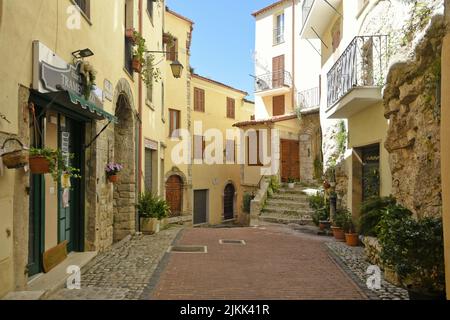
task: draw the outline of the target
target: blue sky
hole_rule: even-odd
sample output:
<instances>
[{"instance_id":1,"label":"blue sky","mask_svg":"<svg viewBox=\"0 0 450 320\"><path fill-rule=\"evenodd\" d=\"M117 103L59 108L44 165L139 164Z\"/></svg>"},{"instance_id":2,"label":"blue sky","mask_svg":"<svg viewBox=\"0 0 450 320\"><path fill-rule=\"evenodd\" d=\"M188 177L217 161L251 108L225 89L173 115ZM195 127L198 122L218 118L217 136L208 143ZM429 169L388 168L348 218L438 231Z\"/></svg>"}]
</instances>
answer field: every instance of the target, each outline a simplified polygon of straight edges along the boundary
<instances>
[{"instance_id":1,"label":"blue sky","mask_svg":"<svg viewBox=\"0 0 450 320\"><path fill-rule=\"evenodd\" d=\"M194 28L191 59L191 66L195 68L195 72L203 76L209 77L237 88L246 91L250 94L249 98L253 100L253 79L248 75L254 73L254 65L252 59L252 54L254 47L255 22L251 13L272 3L277 0L167 0L166 4L171 9L194 21Z\"/></svg>"}]
</instances>

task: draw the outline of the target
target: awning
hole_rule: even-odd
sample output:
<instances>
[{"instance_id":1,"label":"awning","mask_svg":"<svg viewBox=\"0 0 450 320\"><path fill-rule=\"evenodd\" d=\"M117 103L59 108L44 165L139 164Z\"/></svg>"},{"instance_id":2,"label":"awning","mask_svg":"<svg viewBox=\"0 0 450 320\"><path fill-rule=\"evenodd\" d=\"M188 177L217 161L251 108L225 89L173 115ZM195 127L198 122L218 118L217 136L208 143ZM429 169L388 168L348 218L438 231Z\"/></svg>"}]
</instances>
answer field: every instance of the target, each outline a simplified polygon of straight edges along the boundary
<instances>
[{"instance_id":1,"label":"awning","mask_svg":"<svg viewBox=\"0 0 450 320\"><path fill-rule=\"evenodd\" d=\"M108 120L109 122L118 123L117 117L107 112L92 102L79 95L72 91L63 91L44 93L39 93L33 90L33 96L42 106L59 112L66 113L74 117L85 121L93 119L96 120Z\"/></svg>"}]
</instances>

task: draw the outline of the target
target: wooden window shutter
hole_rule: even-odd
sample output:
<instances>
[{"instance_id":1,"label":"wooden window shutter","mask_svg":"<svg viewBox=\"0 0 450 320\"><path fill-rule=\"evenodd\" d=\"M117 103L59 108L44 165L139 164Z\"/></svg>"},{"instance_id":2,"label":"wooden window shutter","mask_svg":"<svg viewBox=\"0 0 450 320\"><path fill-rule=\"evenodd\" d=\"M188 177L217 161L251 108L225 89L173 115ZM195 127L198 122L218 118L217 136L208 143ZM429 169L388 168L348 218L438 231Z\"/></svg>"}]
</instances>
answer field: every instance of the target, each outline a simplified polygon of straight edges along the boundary
<instances>
[{"instance_id":1,"label":"wooden window shutter","mask_svg":"<svg viewBox=\"0 0 450 320\"><path fill-rule=\"evenodd\" d=\"M205 140L204 136L194 135L194 159L203 159L206 145L205 144Z\"/></svg>"},{"instance_id":2,"label":"wooden window shutter","mask_svg":"<svg viewBox=\"0 0 450 320\"><path fill-rule=\"evenodd\" d=\"M235 118L235 100L231 98L227 98L227 117L233 119Z\"/></svg>"},{"instance_id":3,"label":"wooden window shutter","mask_svg":"<svg viewBox=\"0 0 450 320\"><path fill-rule=\"evenodd\" d=\"M282 96L274 96L273 99L273 116L277 116L284 115L285 113L285 97L284 95Z\"/></svg>"},{"instance_id":4,"label":"wooden window shutter","mask_svg":"<svg viewBox=\"0 0 450 320\"><path fill-rule=\"evenodd\" d=\"M203 89L195 88L194 89L194 109L195 111L204 112L205 110L205 92Z\"/></svg>"}]
</instances>

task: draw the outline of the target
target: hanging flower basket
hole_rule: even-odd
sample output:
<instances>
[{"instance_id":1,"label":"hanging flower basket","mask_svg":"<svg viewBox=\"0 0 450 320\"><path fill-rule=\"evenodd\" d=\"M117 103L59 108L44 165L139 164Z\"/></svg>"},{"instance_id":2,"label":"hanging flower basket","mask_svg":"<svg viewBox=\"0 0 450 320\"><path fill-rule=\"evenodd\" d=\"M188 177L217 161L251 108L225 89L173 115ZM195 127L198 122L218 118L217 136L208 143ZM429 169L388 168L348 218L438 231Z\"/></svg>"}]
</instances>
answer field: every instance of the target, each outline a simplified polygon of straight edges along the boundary
<instances>
[{"instance_id":1,"label":"hanging flower basket","mask_svg":"<svg viewBox=\"0 0 450 320\"><path fill-rule=\"evenodd\" d=\"M105 169L108 181L112 183L117 183L119 179L118 173L122 171L123 169L123 165L116 163L108 163Z\"/></svg>"},{"instance_id":2,"label":"hanging flower basket","mask_svg":"<svg viewBox=\"0 0 450 320\"><path fill-rule=\"evenodd\" d=\"M3 164L9 169L16 169L21 168L27 165L28 163L28 154L29 156L28 150L26 150L21 141L15 138L10 138L5 140L3 144L2 149L5 149L6 144L11 141L16 141L21 147L21 149L19 149L9 152L3 154L2 157Z\"/></svg>"},{"instance_id":3,"label":"hanging flower basket","mask_svg":"<svg viewBox=\"0 0 450 320\"><path fill-rule=\"evenodd\" d=\"M119 176L117 175L112 175L108 176L108 181L112 183L117 183L119 180Z\"/></svg>"},{"instance_id":4,"label":"hanging flower basket","mask_svg":"<svg viewBox=\"0 0 450 320\"><path fill-rule=\"evenodd\" d=\"M46 158L43 156L30 156L29 158L29 162L30 170L32 174L45 174L50 172L50 161Z\"/></svg>"}]
</instances>

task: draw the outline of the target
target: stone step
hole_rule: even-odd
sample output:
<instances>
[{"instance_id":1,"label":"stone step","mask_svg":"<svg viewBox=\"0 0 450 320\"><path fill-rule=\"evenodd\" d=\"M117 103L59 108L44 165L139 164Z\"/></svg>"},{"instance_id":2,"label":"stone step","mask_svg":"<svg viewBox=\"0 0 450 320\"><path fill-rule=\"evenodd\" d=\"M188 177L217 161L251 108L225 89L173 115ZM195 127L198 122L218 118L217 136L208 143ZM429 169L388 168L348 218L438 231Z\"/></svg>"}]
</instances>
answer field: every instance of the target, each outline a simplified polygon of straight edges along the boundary
<instances>
[{"instance_id":1,"label":"stone step","mask_svg":"<svg viewBox=\"0 0 450 320\"><path fill-rule=\"evenodd\" d=\"M303 194L285 193L275 193L269 198L271 199L282 200L301 201L308 201L308 196L307 196Z\"/></svg>"},{"instance_id":2,"label":"stone step","mask_svg":"<svg viewBox=\"0 0 450 320\"><path fill-rule=\"evenodd\" d=\"M294 218L278 216L260 216L258 221L261 221L273 223L286 224L286 225L290 224L307 225L313 225L313 224L312 220L305 217L306 218Z\"/></svg>"},{"instance_id":3,"label":"stone step","mask_svg":"<svg viewBox=\"0 0 450 320\"><path fill-rule=\"evenodd\" d=\"M306 193L304 192L305 188L301 187L297 187L293 189L287 188L280 188L277 192L279 193L300 194L306 195Z\"/></svg>"},{"instance_id":4,"label":"stone step","mask_svg":"<svg viewBox=\"0 0 450 320\"><path fill-rule=\"evenodd\" d=\"M272 213L285 215L292 216L297 216L310 215L314 212L312 210L287 208L288 207L277 207L267 206L263 208L262 213Z\"/></svg>"},{"instance_id":5,"label":"stone step","mask_svg":"<svg viewBox=\"0 0 450 320\"><path fill-rule=\"evenodd\" d=\"M269 198L266 203L267 205L272 206L281 206L295 208L297 207L302 208L310 209L308 200L298 199L299 200L286 199L279 199Z\"/></svg>"}]
</instances>

